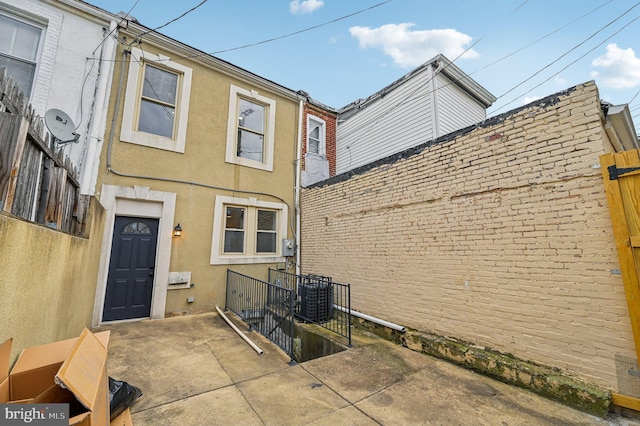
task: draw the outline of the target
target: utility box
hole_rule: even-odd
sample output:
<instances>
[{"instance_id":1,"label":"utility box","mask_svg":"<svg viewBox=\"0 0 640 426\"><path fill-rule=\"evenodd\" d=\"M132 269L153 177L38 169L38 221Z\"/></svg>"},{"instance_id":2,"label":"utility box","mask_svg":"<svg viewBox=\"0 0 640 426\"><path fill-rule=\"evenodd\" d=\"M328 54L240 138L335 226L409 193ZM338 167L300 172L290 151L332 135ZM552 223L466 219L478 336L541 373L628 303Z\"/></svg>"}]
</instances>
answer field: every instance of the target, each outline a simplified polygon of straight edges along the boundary
<instances>
[{"instance_id":1,"label":"utility box","mask_svg":"<svg viewBox=\"0 0 640 426\"><path fill-rule=\"evenodd\" d=\"M287 257L291 257L295 255L295 240L291 239L283 239L283 243L282 250L283 256Z\"/></svg>"}]
</instances>

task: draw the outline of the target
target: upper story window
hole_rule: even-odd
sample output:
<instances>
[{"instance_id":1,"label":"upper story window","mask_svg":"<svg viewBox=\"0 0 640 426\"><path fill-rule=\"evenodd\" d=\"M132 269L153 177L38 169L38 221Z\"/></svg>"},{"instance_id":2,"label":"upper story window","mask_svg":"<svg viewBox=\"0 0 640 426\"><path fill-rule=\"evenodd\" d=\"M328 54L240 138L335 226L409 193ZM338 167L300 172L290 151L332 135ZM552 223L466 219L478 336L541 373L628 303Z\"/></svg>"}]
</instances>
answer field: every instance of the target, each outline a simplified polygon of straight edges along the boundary
<instances>
[{"instance_id":1,"label":"upper story window","mask_svg":"<svg viewBox=\"0 0 640 426\"><path fill-rule=\"evenodd\" d=\"M138 48L132 48L125 100L121 133L120 137L122 141L183 153L185 146L188 119L192 72L190 68L172 61L167 57L151 54Z\"/></svg>"},{"instance_id":2,"label":"upper story window","mask_svg":"<svg viewBox=\"0 0 640 426\"><path fill-rule=\"evenodd\" d=\"M322 156L326 156L326 122L319 118L311 115L307 115L307 151L305 152Z\"/></svg>"},{"instance_id":3,"label":"upper story window","mask_svg":"<svg viewBox=\"0 0 640 426\"><path fill-rule=\"evenodd\" d=\"M23 21L11 18L0 14L0 67L5 67L8 73L18 85L20 89L24 94L27 99L30 96L36 71L38 52L39 50L42 28Z\"/></svg>"},{"instance_id":4,"label":"upper story window","mask_svg":"<svg viewBox=\"0 0 640 426\"><path fill-rule=\"evenodd\" d=\"M146 64L144 67L144 77L143 90L141 98L139 123L138 124L138 130L170 138L174 137L175 123L176 102L178 89L179 75L173 72L168 71Z\"/></svg>"},{"instance_id":5,"label":"upper story window","mask_svg":"<svg viewBox=\"0 0 640 426\"><path fill-rule=\"evenodd\" d=\"M227 162L269 171L273 170L274 137L275 119L275 101L261 95L255 91L243 89L232 85L230 90L229 113L227 135L227 141L225 161Z\"/></svg>"}]
</instances>

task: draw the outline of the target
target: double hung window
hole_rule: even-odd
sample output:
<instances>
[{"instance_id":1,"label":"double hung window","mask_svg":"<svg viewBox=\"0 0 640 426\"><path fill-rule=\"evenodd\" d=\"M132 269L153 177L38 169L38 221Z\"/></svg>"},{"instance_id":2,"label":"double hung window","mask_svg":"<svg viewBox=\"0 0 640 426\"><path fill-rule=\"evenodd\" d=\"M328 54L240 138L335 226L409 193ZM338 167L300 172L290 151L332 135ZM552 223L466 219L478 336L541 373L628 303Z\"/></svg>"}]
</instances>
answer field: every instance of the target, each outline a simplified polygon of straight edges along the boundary
<instances>
[{"instance_id":1,"label":"double hung window","mask_svg":"<svg viewBox=\"0 0 640 426\"><path fill-rule=\"evenodd\" d=\"M35 76L42 29L29 23L0 14L0 67L5 67L8 73L14 80L27 99L30 96Z\"/></svg>"},{"instance_id":2,"label":"double hung window","mask_svg":"<svg viewBox=\"0 0 640 426\"><path fill-rule=\"evenodd\" d=\"M162 55L155 55L135 47L131 49L129 72L127 82L121 134L122 141L183 153L185 148L191 87L192 69L177 63Z\"/></svg>"},{"instance_id":3,"label":"double hung window","mask_svg":"<svg viewBox=\"0 0 640 426\"><path fill-rule=\"evenodd\" d=\"M307 138L307 153L314 154L322 156L326 155L326 122L319 118L308 114Z\"/></svg>"},{"instance_id":4,"label":"double hung window","mask_svg":"<svg viewBox=\"0 0 640 426\"><path fill-rule=\"evenodd\" d=\"M245 89L232 85L230 92L226 153L225 160L227 162L269 171L273 171L275 112L276 102L254 91Z\"/></svg>"}]
</instances>

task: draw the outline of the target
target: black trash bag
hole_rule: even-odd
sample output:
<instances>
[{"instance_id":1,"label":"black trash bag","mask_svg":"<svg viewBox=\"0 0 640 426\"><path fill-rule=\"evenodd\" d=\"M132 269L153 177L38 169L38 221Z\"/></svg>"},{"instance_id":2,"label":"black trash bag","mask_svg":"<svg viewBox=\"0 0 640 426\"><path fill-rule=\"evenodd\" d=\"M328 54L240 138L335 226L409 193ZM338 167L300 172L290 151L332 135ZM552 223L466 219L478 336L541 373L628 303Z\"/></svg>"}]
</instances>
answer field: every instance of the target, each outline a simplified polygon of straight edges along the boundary
<instances>
[{"instance_id":1,"label":"black trash bag","mask_svg":"<svg viewBox=\"0 0 640 426\"><path fill-rule=\"evenodd\" d=\"M109 377L109 389L110 411L110 419L113 420L120 414L129 407L142 395L142 391L137 387L123 381L119 381Z\"/></svg>"}]
</instances>

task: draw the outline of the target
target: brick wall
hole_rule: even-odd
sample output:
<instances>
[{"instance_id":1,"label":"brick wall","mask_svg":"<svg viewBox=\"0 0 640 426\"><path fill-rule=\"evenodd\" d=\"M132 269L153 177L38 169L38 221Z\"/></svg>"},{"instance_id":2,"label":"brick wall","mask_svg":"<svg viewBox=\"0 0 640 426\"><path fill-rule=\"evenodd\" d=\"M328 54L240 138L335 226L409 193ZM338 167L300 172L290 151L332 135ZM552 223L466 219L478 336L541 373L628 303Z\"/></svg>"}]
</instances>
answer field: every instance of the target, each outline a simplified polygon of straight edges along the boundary
<instances>
[{"instance_id":1,"label":"brick wall","mask_svg":"<svg viewBox=\"0 0 640 426\"><path fill-rule=\"evenodd\" d=\"M329 176L335 176L336 172L336 136L337 114L323 109L307 102L304 107L303 127L302 162L302 170L305 170L304 156L305 156L307 149L307 115L310 114L322 119L326 122L326 156L329 163Z\"/></svg>"},{"instance_id":2,"label":"brick wall","mask_svg":"<svg viewBox=\"0 0 640 426\"><path fill-rule=\"evenodd\" d=\"M302 272L330 275L338 282L352 283L352 308L415 329L464 340L563 370L597 384L616 388L615 353L636 356L621 279L614 271L619 268L598 158L607 145L603 135L597 87L592 83L586 83L487 121L345 174L302 191Z\"/></svg>"}]
</instances>

